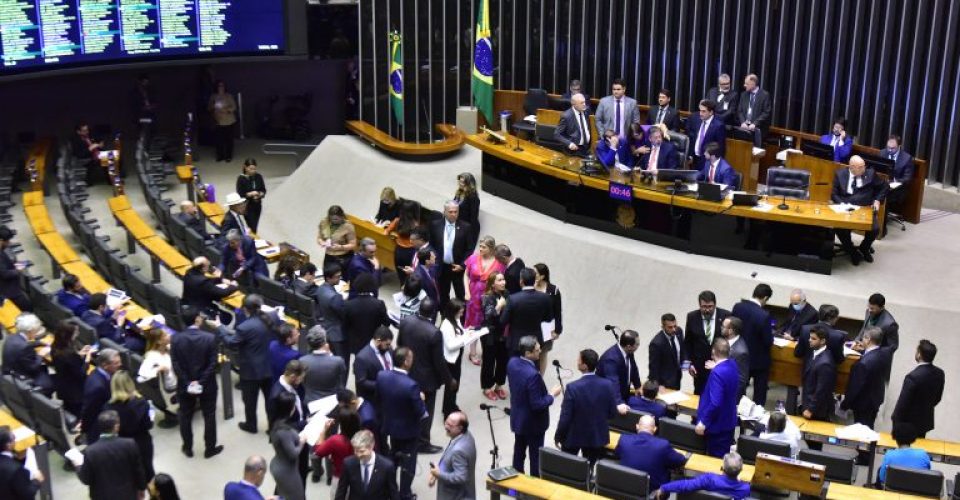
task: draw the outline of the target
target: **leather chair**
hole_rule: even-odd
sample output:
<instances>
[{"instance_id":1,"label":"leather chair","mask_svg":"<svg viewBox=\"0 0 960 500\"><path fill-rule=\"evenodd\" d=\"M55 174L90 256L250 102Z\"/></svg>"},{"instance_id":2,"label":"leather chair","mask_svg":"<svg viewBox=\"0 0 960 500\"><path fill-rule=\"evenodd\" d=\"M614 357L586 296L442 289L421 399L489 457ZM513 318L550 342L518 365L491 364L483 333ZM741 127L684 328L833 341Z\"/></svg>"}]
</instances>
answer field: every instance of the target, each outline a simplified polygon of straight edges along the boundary
<instances>
[{"instance_id":1,"label":"leather chair","mask_svg":"<svg viewBox=\"0 0 960 500\"><path fill-rule=\"evenodd\" d=\"M151 294L155 306L152 310L156 313L163 315L167 326L179 331L185 330L185 326L182 319L182 311L181 302L178 296L171 294L162 287L153 285Z\"/></svg>"},{"instance_id":2,"label":"leather chair","mask_svg":"<svg viewBox=\"0 0 960 500\"><path fill-rule=\"evenodd\" d=\"M745 463L754 464L756 459L757 453L761 452L782 457L791 457L791 452L790 445L784 442L769 440L747 435L740 435L737 441L736 449Z\"/></svg>"},{"instance_id":3,"label":"leather chair","mask_svg":"<svg viewBox=\"0 0 960 500\"><path fill-rule=\"evenodd\" d=\"M925 497L940 498L943 487L944 477L941 471L911 468L892 465L887 467L884 489L888 491L895 491Z\"/></svg>"},{"instance_id":4,"label":"leather chair","mask_svg":"<svg viewBox=\"0 0 960 500\"><path fill-rule=\"evenodd\" d=\"M585 491L589 491L590 466L588 459L550 448L543 447L539 449L540 457L540 478L575 488Z\"/></svg>"},{"instance_id":5,"label":"leather chair","mask_svg":"<svg viewBox=\"0 0 960 500\"><path fill-rule=\"evenodd\" d=\"M705 437L696 434L694 425L668 418L661 418L658 423L659 432L659 436L667 440L674 446L681 449L697 453L706 454L707 448Z\"/></svg>"},{"instance_id":6,"label":"leather chair","mask_svg":"<svg viewBox=\"0 0 960 500\"><path fill-rule=\"evenodd\" d=\"M524 99L523 108L525 115L536 115L538 109L544 109L549 108L549 100L546 90L539 88L532 88L527 91ZM524 121L522 116L518 117L513 117L514 122L511 129L517 134L523 133L529 136L534 134L536 129L536 125Z\"/></svg>"},{"instance_id":7,"label":"leather chair","mask_svg":"<svg viewBox=\"0 0 960 500\"><path fill-rule=\"evenodd\" d=\"M621 465L609 460L599 460L596 465L596 494L605 497L617 500L646 500L649 494L649 475L645 472Z\"/></svg>"},{"instance_id":8,"label":"leather chair","mask_svg":"<svg viewBox=\"0 0 960 500\"><path fill-rule=\"evenodd\" d=\"M630 410L625 415L621 415L618 413L612 418L608 419L608 425L610 429L623 433L627 433L631 434L636 432L637 424L642 416L649 413Z\"/></svg>"},{"instance_id":9,"label":"leather chair","mask_svg":"<svg viewBox=\"0 0 960 500\"><path fill-rule=\"evenodd\" d=\"M556 140L554 136L557 127L554 125L547 125L537 123L535 130L535 142L539 145L551 149L563 152L566 152L566 145Z\"/></svg>"},{"instance_id":10,"label":"leather chair","mask_svg":"<svg viewBox=\"0 0 960 500\"><path fill-rule=\"evenodd\" d=\"M818 464L825 466L828 480L836 482L842 482L846 484L853 484L857 476L856 458L852 456L847 456L839 454L807 449L801 449L797 458L800 460Z\"/></svg>"},{"instance_id":11,"label":"leather chair","mask_svg":"<svg viewBox=\"0 0 960 500\"><path fill-rule=\"evenodd\" d=\"M809 199L810 172L806 170L783 168L772 168L767 171L767 194L770 196L780 197L784 196L792 198L805 200Z\"/></svg>"},{"instance_id":12,"label":"leather chair","mask_svg":"<svg viewBox=\"0 0 960 500\"><path fill-rule=\"evenodd\" d=\"M678 160L677 164L679 169L683 169L687 168L687 163L689 144L689 138L687 135L673 131L668 131L666 139L670 141L675 147L677 152Z\"/></svg>"},{"instance_id":13,"label":"leather chair","mask_svg":"<svg viewBox=\"0 0 960 500\"><path fill-rule=\"evenodd\" d=\"M14 417L27 426L33 428L35 427L35 420L31 402L27 395L31 392L31 388L27 383L16 378L13 375L5 374L0 377L0 395Z\"/></svg>"},{"instance_id":14,"label":"leather chair","mask_svg":"<svg viewBox=\"0 0 960 500\"><path fill-rule=\"evenodd\" d=\"M54 448L62 453L72 449L67 429L75 425L76 416L68 416L63 407L63 402L53 400L39 393L31 393L31 403L35 413L37 422L34 428L39 434L52 443Z\"/></svg>"},{"instance_id":15,"label":"leather chair","mask_svg":"<svg viewBox=\"0 0 960 500\"><path fill-rule=\"evenodd\" d=\"M677 494L677 500L732 500L732 497L718 493L705 490L698 490L691 492Z\"/></svg>"},{"instance_id":16,"label":"leather chair","mask_svg":"<svg viewBox=\"0 0 960 500\"><path fill-rule=\"evenodd\" d=\"M287 306L289 302L289 292L281 283L265 276L256 276L257 285L257 291L264 299L267 305L276 306Z\"/></svg>"}]
</instances>

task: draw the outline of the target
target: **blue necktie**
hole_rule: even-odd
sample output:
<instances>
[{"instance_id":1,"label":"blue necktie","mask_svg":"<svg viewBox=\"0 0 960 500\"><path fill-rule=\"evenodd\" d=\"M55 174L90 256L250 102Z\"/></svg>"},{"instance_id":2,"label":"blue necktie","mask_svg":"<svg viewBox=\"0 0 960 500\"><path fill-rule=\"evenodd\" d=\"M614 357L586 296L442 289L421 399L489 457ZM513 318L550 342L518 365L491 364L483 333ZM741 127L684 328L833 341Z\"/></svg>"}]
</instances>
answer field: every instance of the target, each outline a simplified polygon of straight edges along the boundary
<instances>
[{"instance_id":1,"label":"blue necktie","mask_svg":"<svg viewBox=\"0 0 960 500\"><path fill-rule=\"evenodd\" d=\"M621 118L620 99L617 99L615 105L615 132L617 136L621 136Z\"/></svg>"}]
</instances>

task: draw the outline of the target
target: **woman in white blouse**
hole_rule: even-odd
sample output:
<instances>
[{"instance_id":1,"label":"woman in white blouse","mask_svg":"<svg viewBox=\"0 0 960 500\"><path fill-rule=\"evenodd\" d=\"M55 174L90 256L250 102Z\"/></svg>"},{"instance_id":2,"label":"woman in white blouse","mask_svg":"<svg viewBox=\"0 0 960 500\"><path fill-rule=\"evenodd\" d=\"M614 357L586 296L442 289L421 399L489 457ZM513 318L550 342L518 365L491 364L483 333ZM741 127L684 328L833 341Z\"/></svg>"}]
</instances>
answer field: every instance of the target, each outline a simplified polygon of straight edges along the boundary
<instances>
[{"instance_id":1,"label":"woman in white blouse","mask_svg":"<svg viewBox=\"0 0 960 500\"><path fill-rule=\"evenodd\" d=\"M158 426L165 428L177 425L177 416L170 408L169 396L176 393L177 379L172 367L172 360L169 352L170 346L170 335L161 328L154 328L146 333L147 341L145 354L137 375L137 382L150 389L144 391L144 395L153 402L155 407L163 412L165 418Z\"/></svg>"},{"instance_id":2,"label":"woman in white blouse","mask_svg":"<svg viewBox=\"0 0 960 500\"><path fill-rule=\"evenodd\" d=\"M454 298L449 301L441 312L440 330L442 334L444 354L451 375L457 382L457 391L444 390L442 410L445 417L451 413L459 410L456 400L461 374L463 348L466 344L469 337L463 327L461 322L465 306L462 300Z\"/></svg>"},{"instance_id":3,"label":"woman in white blouse","mask_svg":"<svg viewBox=\"0 0 960 500\"><path fill-rule=\"evenodd\" d=\"M760 433L760 439L765 439L788 443L791 450L791 457L796 457L800 447L801 434L798 427L787 419L787 415L779 411L774 411L769 414L768 421L766 425L766 431Z\"/></svg>"}]
</instances>

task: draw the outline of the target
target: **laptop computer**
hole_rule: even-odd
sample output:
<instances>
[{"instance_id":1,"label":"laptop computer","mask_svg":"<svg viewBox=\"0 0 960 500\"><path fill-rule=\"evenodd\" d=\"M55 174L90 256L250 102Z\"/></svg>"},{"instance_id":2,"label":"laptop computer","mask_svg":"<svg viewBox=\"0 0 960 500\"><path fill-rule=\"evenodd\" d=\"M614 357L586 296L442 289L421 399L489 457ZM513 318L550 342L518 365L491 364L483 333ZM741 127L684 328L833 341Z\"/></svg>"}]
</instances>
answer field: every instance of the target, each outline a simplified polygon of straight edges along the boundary
<instances>
[{"instance_id":1,"label":"laptop computer","mask_svg":"<svg viewBox=\"0 0 960 500\"><path fill-rule=\"evenodd\" d=\"M732 204L735 206L757 206L759 199L759 195L755 194L743 193L733 193Z\"/></svg>"},{"instance_id":2,"label":"laptop computer","mask_svg":"<svg viewBox=\"0 0 960 500\"><path fill-rule=\"evenodd\" d=\"M700 182L697 189L698 193L698 199L707 201L718 202L722 201L723 198L721 185L717 184Z\"/></svg>"}]
</instances>

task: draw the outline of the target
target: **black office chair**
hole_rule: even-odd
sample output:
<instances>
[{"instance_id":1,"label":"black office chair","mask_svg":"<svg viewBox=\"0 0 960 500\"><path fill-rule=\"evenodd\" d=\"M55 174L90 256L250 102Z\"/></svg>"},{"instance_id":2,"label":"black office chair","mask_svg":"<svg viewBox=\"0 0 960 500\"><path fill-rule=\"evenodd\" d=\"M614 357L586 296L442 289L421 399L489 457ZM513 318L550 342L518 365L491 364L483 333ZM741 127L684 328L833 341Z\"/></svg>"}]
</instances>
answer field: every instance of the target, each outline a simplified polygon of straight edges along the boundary
<instances>
[{"instance_id":1,"label":"black office chair","mask_svg":"<svg viewBox=\"0 0 960 500\"><path fill-rule=\"evenodd\" d=\"M264 299L267 305L276 306L282 306L286 307L288 304L288 290L279 282L265 276L256 275L257 285L257 291Z\"/></svg>"},{"instance_id":2,"label":"black office chair","mask_svg":"<svg viewBox=\"0 0 960 500\"><path fill-rule=\"evenodd\" d=\"M920 496L936 498L940 498L943 488L944 477L941 471L911 468L891 465L887 467L884 489L888 491L895 491Z\"/></svg>"},{"instance_id":3,"label":"black office chair","mask_svg":"<svg viewBox=\"0 0 960 500\"><path fill-rule=\"evenodd\" d=\"M791 449L789 444L784 442L769 440L741 434L737 442L736 448L745 463L754 464L756 459L757 453L761 452L782 457L791 457Z\"/></svg>"},{"instance_id":4,"label":"black office chair","mask_svg":"<svg viewBox=\"0 0 960 500\"><path fill-rule=\"evenodd\" d=\"M316 324L317 320L316 309L316 301L311 297L297 293L293 293L289 305L290 312L301 324L301 331L307 331L311 327ZM306 337L305 334L300 337Z\"/></svg>"},{"instance_id":5,"label":"black office chair","mask_svg":"<svg viewBox=\"0 0 960 500\"><path fill-rule=\"evenodd\" d=\"M668 131L667 136L665 139L670 141L675 146L678 159L678 168L683 169L687 168L687 161L689 150L689 138L687 135L673 131Z\"/></svg>"},{"instance_id":6,"label":"black office chair","mask_svg":"<svg viewBox=\"0 0 960 500\"><path fill-rule=\"evenodd\" d=\"M718 493L705 490L697 490L690 492L677 494L677 500L732 500L732 497Z\"/></svg>"},{"instance_id":7,"label":"black office chair","mask_svg":"<svg viewBox=\"0 0 960 500\"><path fill-rule=\"evenodd\" d=\"M947 491L950 496L950 500L960 500L960 471L955 476L953 480L947 480Z\"/></svg>"},{"instance_id":8,"label":"black office chair","mask_svg":"<svg viewBox=\"0 0 960 500\"><path fill-rule=\"evenodd\" d=\"M550 448L543 447L539 449L540 463L540 478L565 485L585 491L589 491L590 464L586 458L581 457Z\"/></svg>"},{"instance_id":9,"label":"black office chair","mask_svg":"<svg viewBox=\"0 0 960 500\"><path fill-rule=\"evenodd\" d=\"M803 461L819 464L826 467L827 479L834 482L841 482L847 484L852 484L855 482L857 473L856 460L856 456L847 456L839 454L807 449L801 449L797 458Z\"/></svg>"},{"instance_id":10,"label":"black office chair","mask_svg":"<svg viewBox=\"0 0 960 500\"><path fill-rule=\"evenodd\" d=\"M152 296L154 299L155 309L154 313L163 314L166 325L178 331L184 330L185 326L182 319L182 311L180 299L160 286L152 285Z\"/></svg>"},{"instance_id":11,"label":"black office chair","mask_svg":"<svg viewBox=\"0 0 960 500\"><path fill-rule=\"evenodd\" d=\"M62 402L53 400L39 393L31 393L31 401L36 417L36 432L52 443L53 447L59 452L64 453L72 447L70 442L68 429L75 425L77 416L70 415L64 410Z\"/></svg>"},{"instance_id":12,"label":"black office chair","mask_svg":"<svg viewBox=\"0 0 960 500\"><path fill-rule=\"evenodd\" d=\"M549 100L547 92L543 89L537 88L532 88L527 91L524 99L523 108L525 115L536 115L538 109L544 109L549 108ZM515 115L512 127L514 132L518 134L523 133L529 136L535 132L535 125L524 121L523 116L517 117Z\"/></svg>"},{"instance_id":13,"label":"black office chair","mask_svg":"<svg viewBox=\"0 0 960 500\"><path fill-rule=\"evenodd\" d=\"M557 127L554 125L547 125L538 123L535 128L535 142L539 145L544 147L562 152L566 151L566 145L556 140L554 136Z\"/></svg>"},{"instance_id":14,"label":"black office chair","mask_svg":"<svg viewBox=\"0 0 960 500\"><path fill-rule=\"evenodd\" d=\"M809 199L810 171L798 169L780 168L772 168L767 170L767 194L772 197L780 197L785 196L791 198L805 200Z\"/></svg>"},{"instance_id":15,"label":"black office chair","mask_svg":"<svg viewBox=\"0 0 960 500\"><path fill-rule=\"evenodd\" d=\"M9 374L4 374L0 379L0 390L4 403L10 410L14 417L27 426L33 428L35 427L35 421L31 403L28 396L32 389L27 382L20 380Z\"/></svg>"},{"instance_id":16,"label":"black office chair","mask_svg":"<svg viewBox=\"0 0 960 500\"><path fill-rule=\"evenodd\" d=\"M707 450L706 440L704 436L696 434L694 425L668 418L661 418L658 423L659 432L659 436L667 440L674 446L681 449L697 453L705 454Z\"/></svg>"},{"instance_id":17,"label":"black office chair","mask_svg":"<svg viewBox=\"0 0 960 500\"><path fill-rule=\"evenodd\" d=\"M596 494L616 500L646 500L649 494L649 475L645 472L621 465L609 460L599 460L596 465Z\"/></svg>"},{"instance_id":18,"label":"black office chair","mask_svg":"<svg viewBox=\"0 0 960 500\"><path fill-rule=\"evenodd\" d=\"M151 294L153 285L147 279L142 277L137 273L132 273L128 276L126 293L137 303L141 306L153 312L156 312L152 301Z\"/></svg>"},{"instance_id":19,"label":"black office chair","mask_svg":"<svg viewBox=\"0 0 960 500\"><path fill-rule=\"evenodd\" d=\"M625 414L621 416L618 412L613 418L608 419L608 427L613 430L623 433L636 433L637 425L641 417L649 413L630 410Z\"/></svg>"}]
</instances>

